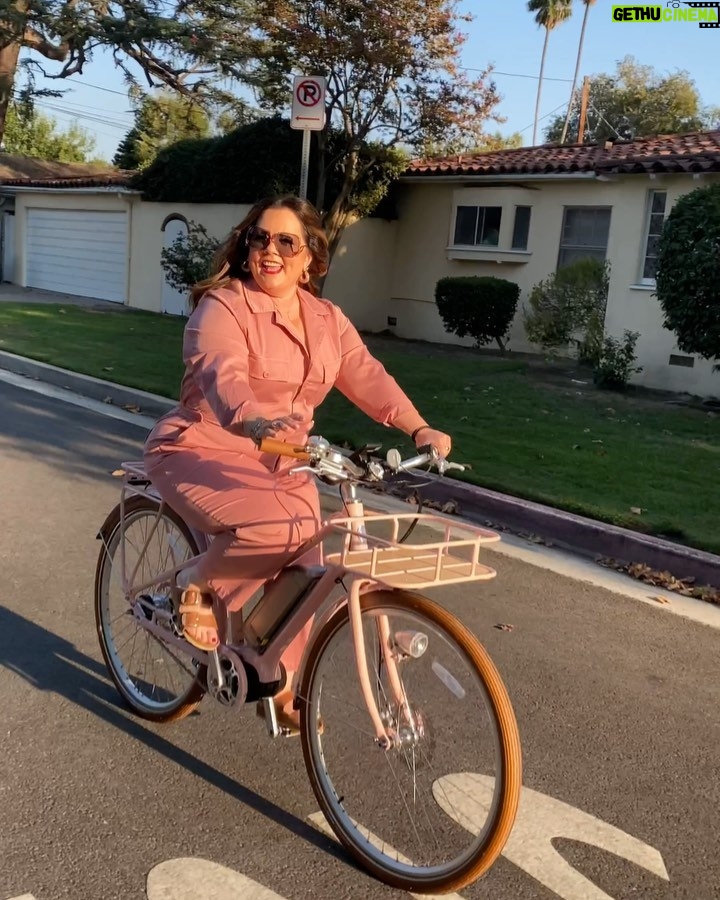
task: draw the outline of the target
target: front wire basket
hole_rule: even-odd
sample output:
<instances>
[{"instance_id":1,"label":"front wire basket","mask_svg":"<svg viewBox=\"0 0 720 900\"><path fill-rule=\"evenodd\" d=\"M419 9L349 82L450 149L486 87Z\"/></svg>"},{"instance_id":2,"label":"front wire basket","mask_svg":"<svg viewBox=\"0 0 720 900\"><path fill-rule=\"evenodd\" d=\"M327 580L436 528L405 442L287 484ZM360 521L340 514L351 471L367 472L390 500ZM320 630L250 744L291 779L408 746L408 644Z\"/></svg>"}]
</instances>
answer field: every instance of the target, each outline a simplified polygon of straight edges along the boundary
<instances>
[{"instance_id":1,"label":"front wire basket","mask_svg":"<svg viewBox=\"0 0 720 900\"><path fill-rule=\"evenodd\" d=\"M466 524L458 524L443 517L431 514L381 514L367 513L361 517L343 517L333 518L327 522L330 530L342 534L342 545L339 551L323 552L326 565L340 565L349 570L392 587L426 588L455 583L490 580L496 576L496 570L479 562L480 546L500 541L500 535L495 532ZM428 540L419 542L426 535L415 532L415 542L399 544L399 534L413 520L418 520L418 529L432 529Z\"/></svg>"}]
</instances>

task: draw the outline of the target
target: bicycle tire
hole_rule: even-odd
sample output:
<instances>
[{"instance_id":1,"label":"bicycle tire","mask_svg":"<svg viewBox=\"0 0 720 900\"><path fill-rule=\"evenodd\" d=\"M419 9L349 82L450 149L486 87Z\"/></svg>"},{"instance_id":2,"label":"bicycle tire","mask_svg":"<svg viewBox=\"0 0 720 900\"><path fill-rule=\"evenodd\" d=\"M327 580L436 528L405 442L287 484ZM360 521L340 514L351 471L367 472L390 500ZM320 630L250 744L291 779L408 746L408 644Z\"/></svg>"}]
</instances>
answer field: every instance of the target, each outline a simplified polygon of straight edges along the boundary
<instances>
[{"instance_id":1,"label":"bicycle tire","mask_svg":"<svg viewBox=\"0 0 720 900\"><path fill-rule=\"evenodd\" d=\"M204 684L206 666L198 664L196 678L182 694L164 710L156 709L139 701L127 685L127 674L120 671L110 644L104 620L103 591L105 568L108 563L113 564L107 550L113 546L120 527L121 507L119 503L109 515L101 529L102 545L99 555L95 574L94 601L96 628L103 658L109 673L119 693L128 707L141 718L158 723L170 723L184 718L195 710L205 694ZM155 517L159 506L147 497L135 496L125 500L124 511L126 520L145 512ZM166 506L162 514L180 533L188 545L191 555L196 555L200 552L196 541L187 525L173 510Z\"/></svg>"},{"instance_id":2,"label":"bicycle tire","mask_svg":"<svg viewBox=\"0 0 720 900\"><path fill-rule=\"evenodd\" d=\"M320 663L332 640L349 621L349 612L347 604L336 612L320 630L309 649L299 692L302 746L305 764L314 794L327 821L341 843L368 872L381 881L399 889L421 893L445 893L462 889L486 873L499 856L512 830L520 798L522 767L520 737L510 699L497 669L478 639L451 613L422 595L400 590L381 589L361 597L362 614L382 609L408 611L443 630L456 645L473 667L489 698L489 707L499 740L501 762L496 780L495 796L499 782L499 801L494 803L482 840L469 858L441 873L428 874L400 872L396 866L382 864L368 852L369 839L358 840L359 829L349 829L337 811L337 805L344 802L344 797L330 800L334 789L325 770L324 756L318 737L317 721L320 713L314 701L317 695L314 684Z\"/></svg>"}]
</instances>

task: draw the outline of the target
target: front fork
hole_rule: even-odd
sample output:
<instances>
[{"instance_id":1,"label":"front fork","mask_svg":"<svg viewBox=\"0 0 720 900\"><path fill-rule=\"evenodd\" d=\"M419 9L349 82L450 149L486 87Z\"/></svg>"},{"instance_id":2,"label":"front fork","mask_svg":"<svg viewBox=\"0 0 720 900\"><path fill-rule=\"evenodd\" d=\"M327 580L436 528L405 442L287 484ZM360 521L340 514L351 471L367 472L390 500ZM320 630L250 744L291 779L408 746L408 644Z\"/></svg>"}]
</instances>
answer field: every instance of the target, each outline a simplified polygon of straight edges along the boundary
<instances>
[{"instance_id":1,"label":"front fork","mask_svg":"<svg viewBox=\"0 0 720 900\"><path fill-rule=\"evenodd\" d=\"M349 616L359 679L363 698L375 730L377 743L385 750L400 743L400 736L398 731L388 728L381 717L377 704L369 671L362 623L361 604L361 590L366 581L356 577L352 582L348 599ZM377 618L378 634L382 657L388 673L388 679L392 698L399 712L398 721L404 720L414 734L416 730L415 718L409 703L398 669L397 648L390 630L390 624L387 616L383 615ZM379 678L379 673L374 677Z\"/></svg>"}]
</instances>

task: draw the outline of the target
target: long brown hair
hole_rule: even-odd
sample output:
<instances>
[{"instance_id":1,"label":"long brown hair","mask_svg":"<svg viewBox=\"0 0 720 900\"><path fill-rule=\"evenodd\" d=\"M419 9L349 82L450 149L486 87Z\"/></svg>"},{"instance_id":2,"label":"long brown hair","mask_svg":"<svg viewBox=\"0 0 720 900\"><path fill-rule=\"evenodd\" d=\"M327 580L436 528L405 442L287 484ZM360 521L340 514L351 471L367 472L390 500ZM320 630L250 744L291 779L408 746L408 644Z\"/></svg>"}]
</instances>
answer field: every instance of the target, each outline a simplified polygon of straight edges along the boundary
<instances>
[{"instance_id":1,"label":"long brown hair","mask_svg":"<svg viewBox=\"0 0 720 900\"><path fill-rule=\"evenodd\" d=\"M209 276L192 287L190 293L193 309L207 291L224 286L232 279L248 280L252 275L242 268L249 258L249 250L246 244L246 236L249 228L256 224L267 209L285 208L295 213L305 230L307 244L312 257L308 270L310 281L303 287L317 294L316 279L326 274L329 262L328 243L319 214L311 203L292 195L261 199L251 209L241 223L236 226L214 254Z\"/></svg>"}]
</instances>

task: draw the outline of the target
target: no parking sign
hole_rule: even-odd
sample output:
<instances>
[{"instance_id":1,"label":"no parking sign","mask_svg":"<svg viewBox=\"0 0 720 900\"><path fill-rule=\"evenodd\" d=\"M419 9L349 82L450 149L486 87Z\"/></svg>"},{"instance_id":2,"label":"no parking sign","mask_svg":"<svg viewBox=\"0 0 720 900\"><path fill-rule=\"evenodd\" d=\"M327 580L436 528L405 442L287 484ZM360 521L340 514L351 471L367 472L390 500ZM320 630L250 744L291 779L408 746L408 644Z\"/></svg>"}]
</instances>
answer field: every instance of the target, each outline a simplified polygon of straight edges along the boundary
<instances>
[{"instance_id":1,"label":"no parking sign","mask_svg":"<svg viewBox=\"0 0 720 900\"><path fill-rule=\"evenodd\" d=\"M326 79L321 76L302 76L295 76L293 87L291 127L300 130L322 130L325 124L325 103Z\"/></svg>"}]
</instances>

